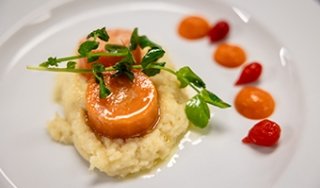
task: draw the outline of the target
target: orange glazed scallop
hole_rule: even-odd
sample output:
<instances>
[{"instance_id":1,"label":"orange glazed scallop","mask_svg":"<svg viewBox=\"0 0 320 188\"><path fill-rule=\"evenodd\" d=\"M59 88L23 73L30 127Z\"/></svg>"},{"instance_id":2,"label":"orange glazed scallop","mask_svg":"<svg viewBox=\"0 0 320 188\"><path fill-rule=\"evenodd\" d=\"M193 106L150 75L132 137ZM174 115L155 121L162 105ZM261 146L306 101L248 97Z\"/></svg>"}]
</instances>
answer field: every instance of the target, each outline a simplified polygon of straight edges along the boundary
<instances>
[{"instance_id":1,"label":"orange glazed scallop","mask_svg":"<svg viewBox=\"0 0 320 188\"><path fill-rule=\"evenodd\" d=\"M157 91L151 80L143 73L139 71L135 71L134 74L135 77L133 81L130 80L126 77L112 77L110 74L105 76L105 82L111 91L111 94L106 98L99 98L99 84L97 84L94 78L89 79L86 95L86 107L88 115L89 126L99 134L112 138L126 138L140 136L146 133L154 127L159 117L159 108Z\"/></svg>"}]
</instances>

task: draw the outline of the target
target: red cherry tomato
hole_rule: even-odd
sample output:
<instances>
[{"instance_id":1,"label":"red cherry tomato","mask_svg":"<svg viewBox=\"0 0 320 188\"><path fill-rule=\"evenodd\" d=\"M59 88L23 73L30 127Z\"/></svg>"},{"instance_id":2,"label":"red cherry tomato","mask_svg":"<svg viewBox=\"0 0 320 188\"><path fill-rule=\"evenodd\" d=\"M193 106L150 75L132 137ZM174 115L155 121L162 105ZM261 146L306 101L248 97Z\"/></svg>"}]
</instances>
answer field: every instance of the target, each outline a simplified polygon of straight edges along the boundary
<instances>
[{"instance_id":1,"label":"red cherry tomato","mask_svg":"<svg viewBox=\"0 0 320 188\"><path fill-rule=\"evenodd\" d=\"M262 146L271 146L275 145L278 141L280 137L281 130L280 126L276 123L272 121L266 119L264 120L263 120L254 125L249 132L248 136L244 137L242 141L247 144L254 144Z\"/></svg>"},{"instance_id":2,"label":"red cherry tomato","mask_svg":"<svg viewBox=\"0 0 320 188\"><path fill-rule=\"evenodd\" d=\"M216 42L221 40L225 38L229 32L230 26L229 28L229 24L225 21L220 21L218 22L209 30L208 35L210 39L211 42Z\"/></svg>"},{"instance_id":3,"label":"red cherry tomato","mask_svg":"<svg viewBox=\"0 0 320 188\"><path fill-rule=\"evenodd\" d=\"M239 78L235 84L236 85L238 85L250 83L256 81L260 76L262 72L262 66L261 64L257 62L253 62L245 66L241 73Z\"/></svg>"}]
</instances>

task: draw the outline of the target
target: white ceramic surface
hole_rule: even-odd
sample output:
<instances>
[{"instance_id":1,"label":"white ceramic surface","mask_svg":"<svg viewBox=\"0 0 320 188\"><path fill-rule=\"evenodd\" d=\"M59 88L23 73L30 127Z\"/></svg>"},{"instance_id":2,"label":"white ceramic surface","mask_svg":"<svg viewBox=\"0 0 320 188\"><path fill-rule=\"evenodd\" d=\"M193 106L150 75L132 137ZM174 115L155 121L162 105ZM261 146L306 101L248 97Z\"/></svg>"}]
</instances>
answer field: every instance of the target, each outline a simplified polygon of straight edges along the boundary
<instances>
[{"instance_id":1,"label":"white ceramic surface","mask_svg":"<svg viewBox=\"0 0 320 188\"><path fill-rule=\"evenodd\" d=\"M315 49L320 49L320 37L315 34L320 32L320 25L315 22L309 25L302 21L317 20L320 15L313 11L320 10L320 6L314 1L303 4L298 0L294 6L280 2L277 7L267 3L262 4L266 10L256 11L258 4L250 4L230 0L228 4L210 0L196 1L189 0L153 1L142 0L138 1L78 1L47 2L39 4L32 1L35 5L21 13L25 17L13 16L16 21L10 28L0 30L0 60L1 64L0 77L0 118L1 122L0 141L0 187L152 187L170 187L174 186L193 187L199 186L204 187L319 187L320 182L317 178L320 172L319 149L316 145L320 140L317 136L319 121L316 117L319 93L319 89L315 85L320 78L315 72L320 66L316 63L319 59ZM232 27L228 42L240 44L248 53L248 61L260 60L263 64L265 69L259 86L273 94L277 103L276 111L270 118L282 125L283 132L279 145L275 148L266 148L252 147L242 144L241 140L256 121L248 120L241 116L233 109L224 110L213 109L213 116L208 133L202 135L198 133L189 133L180 145L180 149L173 158L153 171L137 178L122 180L110 178L97 171L88 172L88 164L78 155L73 147L60 145L51 140L46 131L46 123L59 108L51 101L54 74L26 71L24 66L38 64L49 56L65 56L73 53L77 40L95 28L105 26L110 28L119 27L130 28L139 27L141 33L146 34L163 45L173 62L178 66L188 65L201 75L211 89L231 103L239 88L232 86L241 69L226 69L219 66L211 60L211 54L217 45L210 45L206 39L192 42L181 39L176 33L177 22L186 14L201 14L213 22L222 18L228 20ZM304 6L305 14L299 16L300 21L295 19L295 11ZM5 14L9 18L14 12L11 7ZM6 20L3 25L10 26Z\"/></svg>"}]
</instances>

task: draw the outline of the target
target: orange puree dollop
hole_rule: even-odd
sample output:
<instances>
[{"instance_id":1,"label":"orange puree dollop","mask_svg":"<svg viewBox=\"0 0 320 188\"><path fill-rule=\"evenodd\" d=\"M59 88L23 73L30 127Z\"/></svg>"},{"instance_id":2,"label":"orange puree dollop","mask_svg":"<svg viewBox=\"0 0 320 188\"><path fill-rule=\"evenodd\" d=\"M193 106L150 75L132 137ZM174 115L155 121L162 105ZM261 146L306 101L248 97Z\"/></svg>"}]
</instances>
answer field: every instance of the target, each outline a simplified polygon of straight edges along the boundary
<instances>
[{"instance_id":1,"label":"orange puree dollop","mask_svg":"<svg viewBox=\"0 0 320 188\"><path fill-rule=\"evenodd\" d=\"M210 29L210 25L206 19L202 17L198 16L188 16L184 18L183 18L179 25L178 26L178 32L181 37L188 39L199 39L204 37L207 36L208 33Z\"/></svg>"},{"instance_id":2,"label":"orange puree dollop","mask_svg":"<svg viewBox=\"0 0 320 188\"><path fill-rule=\"evenodd\" d=\"M273 112L275 108L275 102L273 98L268 92L263 90L256 87L247 86L247 87L242 88L235 98L235 107L238 112L242 115L250 119L261 119L269 117Z\"/></svg>"},{"instance_id":3,"label":"orange puree dollop","mask_svg":"<svg viewBox=\"0 0 320 188\"><path fill-rule=\"evenodd\" d=\"M243 64L246 60L246 54L244 50L239 46L232 44L231 44L224 43L219 45L213 54L213 59L219 64L223 66L228 68L232 68L237 67Z\"/></svg>"}]
</instances>

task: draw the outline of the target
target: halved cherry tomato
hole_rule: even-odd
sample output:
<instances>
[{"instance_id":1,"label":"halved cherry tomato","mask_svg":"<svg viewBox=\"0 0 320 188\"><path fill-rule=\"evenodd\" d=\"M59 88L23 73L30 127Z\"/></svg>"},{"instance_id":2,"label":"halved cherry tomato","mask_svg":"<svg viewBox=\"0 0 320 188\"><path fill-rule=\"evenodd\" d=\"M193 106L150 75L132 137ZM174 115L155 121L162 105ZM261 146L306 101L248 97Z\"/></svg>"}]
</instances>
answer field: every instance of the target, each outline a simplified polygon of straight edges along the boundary
<instances>
[{"instance_id":1,"label":"halved cherry tomato","mask_svg":"<svg viewBox=\"0 0 320 188\"><path fill-rule=\"evenodd\" d=\"M249 83L257 81L260 76L262 72L262 66L261 64L257 62L253 62L245 66L241 73L239 78L235 84L236 85L246 84Z\"/></svg>"},{"instance_id":2,"label":"halved cherry tomato","mask_svg":"<svg viewBox=\"0 0 320 188\"><path fill-rule=\"evenodd\" d=\"M111 94L106 98L99 98L99 86L93 77L88 82L88 86L86 94L86 106L88 118L88 123L91 128L99 134L112 138L126 138L144 135L155 126L159 118L159 107L157 90L150 79L140 71L134 71L134 80L130 81L127 77L114 77L110 75L113 73L105 73L104 79L107 87L111 90Z\"/></svg>"},{"instance_id":3,"label":"halved cherry tomato","mask_svg":"<svg viewBox=\"0 0 320 188\"><path fill-rule=\"evenodd\" d=\"M242 141L247 144L254 144L264 146L272 146L276 144L280 138L281 130L280 126L276 123L272 121L266 119L259 122L252 127L248 134Z\"/></svg>"}]
</instances>

